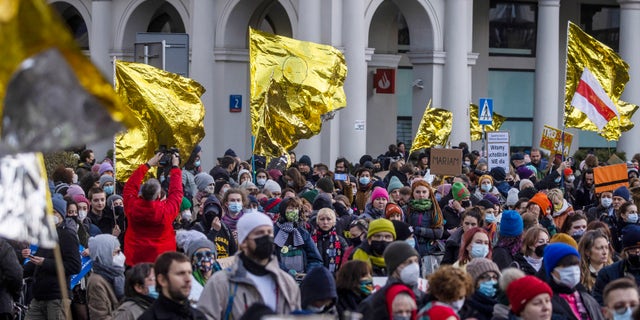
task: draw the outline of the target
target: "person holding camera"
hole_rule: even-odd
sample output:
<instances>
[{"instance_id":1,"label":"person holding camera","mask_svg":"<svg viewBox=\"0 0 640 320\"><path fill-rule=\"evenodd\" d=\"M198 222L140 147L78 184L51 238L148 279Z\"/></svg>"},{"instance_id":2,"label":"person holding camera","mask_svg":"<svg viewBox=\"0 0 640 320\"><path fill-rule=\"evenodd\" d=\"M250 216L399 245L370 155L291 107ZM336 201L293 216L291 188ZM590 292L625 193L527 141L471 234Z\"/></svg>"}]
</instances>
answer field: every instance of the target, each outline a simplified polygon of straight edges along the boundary
<instances>
[{"instance_id":1,"label":"person holding camera","mask_svg":"<svg viewBox=\"0 0 640 320\"><path fill-rule=\"evenodd\" d=\"M161 200L161 183L153 177L140 186L146 174L151 167L157 167L165 154L159 151L154 157L134 171L124 186L123 193L125 212L129 224L124 243L124 247L127 258L126 265L132 266L142 262L154 262L158 256L167 251L175 251L176 243L173 227L173 222L178 215L183 196L182 175L179 167L180 161L179 155L175 152L171 152L171 163L168 193L166 199Z\"/></svg>"}]
</instances>

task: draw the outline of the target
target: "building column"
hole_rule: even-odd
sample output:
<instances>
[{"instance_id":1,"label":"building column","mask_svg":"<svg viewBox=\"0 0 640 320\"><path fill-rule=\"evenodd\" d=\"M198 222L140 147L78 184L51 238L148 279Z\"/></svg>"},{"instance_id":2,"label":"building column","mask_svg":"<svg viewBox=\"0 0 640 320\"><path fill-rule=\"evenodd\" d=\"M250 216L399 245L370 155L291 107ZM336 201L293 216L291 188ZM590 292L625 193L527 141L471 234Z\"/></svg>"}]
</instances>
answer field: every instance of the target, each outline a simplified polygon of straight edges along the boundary
<instances>
[{"instance_id":1,"label":"building column","mask_svg":"<svg viewBox=\"0 0 640 320\"><path fill-rule=\"evenodd\" d=\"M191 78L199 82L206 90L201 99L206 110L204 122L205 130L205 136L201 142L202 150L202 157L203 168L211 168L216 165L216 158L220 153L221 146L216 145L215 140L214 128L219 128L215 122L216 116L220 114L215 111L214 96L214 48L215 18L215 1L207 0L193 0L193 16L192 21L193 25L191 37L191 53L192 51L190 74ZM249 97L243 97L243 101L249 101Z\"/></svg>"},{"instance_id":2,"label":"building column","mask_svg":"<svg viewBox=\"0 0 640 320\"><path fill-rule=\"evenodd\" d=\"M321 5L320 0L307 0L299 2L299 27L300 27L297 38L304 41L308 41L316 43L321 43ZM321 133L308 139L304 139L300 140L295 150L298 159L305 154L310 157L312 164L321 162L330 165L327 161L331 161L328 154L321 152L321 148L322 136L330 134L323 125Z\"/></svg>"},{"instance_id":3,"label":"building column","mask_svg":"<svg viewBox=\"0 0 640 320\"><path fill-rule=\"evenodd\" d=\"M111 0L93 0L91 9L92 21L92 26L89 40L90 42L90 53L92 61L100 70L107 79L113 79L113 67L110 55L110 51L113 40L112 15L113 15L112 2Z\"/></svg>"},{"instance_id":4,"label":"building column","mask_svg":"<svg viewBox=\"0 0 640 320\"><path fill-rule=\"evenodd\" d=\"M456 145L461 142L470 143L469 113L470 91L468 86L470 82L468 67L468 54L469 50L467 12L472 10L473 2L468 0L447 0L445 6L445 27L444 48L446 52L446 61L444 66L443 87L443 107L453 112L454 116L453 120L452 131L449 140L452 145Z\"/></svg>"},{"instance_id":5,"label":"building column","mask_svg":"<svg viewBox=\"0 0 640 320\"><path fill-rule=\"evenodd\" d=\"M538 147L545 124L557 128L563 124L558 124L559 117L559 113L561 109L559 94L560 90L559 81L560 76L559 72L559 26L560 0L538 0L538 11L535 77L534 102L533 138L532 147Z\"/></svg>"},{"instance_id":6,"label":"building column","mask_svg":"<svg viewBox=\"0 0 640 320\"><path fill-rule=\"evenodd\" d=\"M637 53L640 52L640 41L638 41L637 30L640 30L640 0L618 0L620 7L620 26L619 51L622 58L630 65L629 72L630 80L627 84L621 98L624 101L636 104L640 104L640 55ZM617 146L618 151L622 151L626 152L626 158L629 159L635 154L640 152L640 145L637 140L640 135L640 116L638 111L632 118L632 122L636 124L632 129L622 134Z\"/></svg>"},{"instance_id":7,"label":"building column","mask_svg":"<svg viewBox=\"0 0 640 320\"><path fill-rule=\"evenodd\" d=\"M348 66L348 74L344 86L347 99L347 107L339 111L340 115L340 154L352 162L357 162L362 155L366 154L366 131L370 124L366 124L367 101L366 97L367 91L367 66L365 56L365 44L367 36L364 19L364 0L343 0L344 11L343 18L343 35L346 62Z\"/></svg>"}]
</instances>

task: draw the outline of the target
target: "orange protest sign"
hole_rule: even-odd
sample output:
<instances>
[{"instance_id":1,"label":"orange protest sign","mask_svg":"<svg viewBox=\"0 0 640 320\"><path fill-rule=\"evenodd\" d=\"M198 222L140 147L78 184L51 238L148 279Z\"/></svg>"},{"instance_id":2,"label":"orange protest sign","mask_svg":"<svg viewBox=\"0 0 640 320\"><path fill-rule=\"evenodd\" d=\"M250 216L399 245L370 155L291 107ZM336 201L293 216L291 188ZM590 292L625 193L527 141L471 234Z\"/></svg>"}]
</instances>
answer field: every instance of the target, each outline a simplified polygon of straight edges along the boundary
<instances>
[{"instance_id":1,"label":"orange protest sign","mask_svg":"<svg viewBox=\"0 0 640 320\"><path fill-rule=\"evenodd\" d=\"M611 165L607 166L597 167L593 169L594 175L595 192L600 193L606 191L612 191L621 186L629 187L627 171L627 167L625 163Z\"/></svg>"},{"instance_id":2,"label":"orange protest sign","mask_svg":"<svg viewBox=\"0 0 640 320\"><path fill-rule=\"evenodd\" d=\"M571 144L572 144L573 135L567 132L564 132L564 142L563 144L562 130L551 127L552 126L545 125L543 131L542 137L540 143L540 147L549 151L553 154L558 154L563 153L564 157L568 157Z\"/></svg>"}]
</instances>

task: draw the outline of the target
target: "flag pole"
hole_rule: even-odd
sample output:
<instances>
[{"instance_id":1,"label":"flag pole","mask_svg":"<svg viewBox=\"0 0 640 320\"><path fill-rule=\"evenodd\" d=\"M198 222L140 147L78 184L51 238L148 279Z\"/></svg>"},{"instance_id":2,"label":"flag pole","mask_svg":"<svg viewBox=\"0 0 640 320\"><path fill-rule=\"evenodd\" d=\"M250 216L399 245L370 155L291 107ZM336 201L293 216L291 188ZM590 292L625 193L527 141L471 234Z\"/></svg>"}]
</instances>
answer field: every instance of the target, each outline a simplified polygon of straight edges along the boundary
<instances>
[{"instance_id":1,"label":"flag pole","mask_svg":"<svg viewBox=\"0 0 640 320\"><path fill-rule=\"evenodd\" d=\"M117 179L116 168L116 142L115 137L114 135L113 142L113 157L112 162L113 160L114 178L114 194L117 194L117 182L116 177ZM115 91L116 83L116 70L117 56L113 54L112 58L113 78L113 85Z\"/></svg>"}]
</instances>

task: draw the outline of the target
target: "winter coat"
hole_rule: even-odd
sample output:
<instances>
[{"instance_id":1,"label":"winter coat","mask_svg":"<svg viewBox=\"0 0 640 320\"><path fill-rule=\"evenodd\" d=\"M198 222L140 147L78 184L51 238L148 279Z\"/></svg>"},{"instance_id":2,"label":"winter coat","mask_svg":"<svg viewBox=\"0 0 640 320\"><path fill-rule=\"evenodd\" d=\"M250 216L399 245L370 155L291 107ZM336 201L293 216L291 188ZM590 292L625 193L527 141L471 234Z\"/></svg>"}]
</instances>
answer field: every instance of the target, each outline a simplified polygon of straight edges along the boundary
<instances>
[{"instance_id":1,"label":"winter coat","mask_svg":"<svg viewBox=\"0 0 640 320\"><path fill-rule=\"evenodd\" d=\"M139 188L145 175L149 169L149 165L143 164L131 176L124 187L123 194L124 204L128 222L128 229L125 235L125 243L124 250L127 256L126 263L130 266L143 262L153 263L158 256L164 252L176 250L176 242L173 222L178 216L183 194L180 169L175 167L170 170L170 183L167 198L161 201L154 200L150 201L138 196Z\"/></svg>"},{"instance_id":2,"label":"winter coat","mask_svg":"<svg viewBox=\"0 0 640 320\"><path fill-rule=\"evenodd\" d=\"M432 227L432 216L434 208L432 207L431 209L423 212L410 210L410 212L407 217L407 221L413 228L416 239L416 246L421 257L432 254L444 254L444 250L440 251L439 245L434 241L442 239L443 233L443 227L435 228Z\"/></svg>"},{"instance_id":3,"label":"winter coat","mask_svg":"<svg viewBox=\"0 0 640 320\"><path fill-rule=\"evenodd\" d=\"M102 276L94 272L89 277L87 283L87 304L90 318L93 320L110 320L119 303L111 283Z\"/></svg>"},{"instance_id":4,"label":"winter coat","mask_svg":"<svg viewBox=\"0 0 640 320\"><path fill-rule=\"evenodd\" d=\"M238 319L243 315L247 308L255 303L264 303L262 297L255 284L248 274L239 253L233 257L237 260L228 268L214 273L207 283L199 300L198 309L205 315L208 320L224 319L225 311L229 310L232 319ZM288 274L280 269L276 257L272 256L265 268L275 282L277 288L276 292L277 310L274 310L279 314L289 313L300 308L301 299L300 290L294 279Z\"/></svg>"},{"instance_id":5,"label":"winter coat","mask_svg":"<svg viewBox=\"0 0 640 320\"><path fill-rule=\"evenodd\" d=\"M634 277L636 284L640 285L640 270L631 270L625 258L601 269L598 273L595 284L593 290L593 296L599 304L603 304L603 295L604 287L609 283L614 280L630 275Z\"/></svg>"},{"instance_id":6,"label":"winter coat","mask_svg":"<svg viewBox=\"0 0 640 320\"><path fill-rule=\"evenodd\" d=\"M191 307L187 301L180 303L169 299L160 294L159 298L153 303L151 307L144 312L137 320L203 320L207 319L200 311Z\"/></svg>"},{"instance_id":7,"label":"winter coat","mask_svg":"<svg viewBox=\"0 0 640 320\"><path fill-rule=\"evenodd\" d=\"M137 295L137 296L125 299L120 305L113 313L113 320L136 320L148 309L149 309L155 300L150 297Z\"/></svg>"},{"instance_id":8,"label":"winter coat","mask_svg":"<svg viewBox=\"0 0 640 320\"><path fill-rule=\"evenodd\" d=\"M304 242L300 247L295 247L293 244L293 235L290 235L286 243L290 247L285 251L290 251L296 249L301 249L303 254L304 268L305 273L314 268L319 266L323 266L323 261L318 250L309 233L309 232L302 227L297 227L297 228L301 235ZM283 247L279 247L278 245L274 245L276 256L282 270L289 271L289 268L282 261ZM274 225L274 235L277 235L280 229L277 225Z\"/></svg>"},{"instance_id":9,"label":"winter coat","mask_svg":"<svg viewBox=\"0 0 640 320\"><path fill-rule=\"evenodd\" d=\"M547 282L554 293L551 299L552 307L552 319L557 320L565 319L572 320L579 320L581 319L576 317L569 304L564 298L559 295L560 293L569 294L573 294L577 292L588 315L591 320L604 320L604 317L601 311L600 306L596 300L589 294L587 292L575 289L570 289L555 283L554 279L549 279Z\"/></svg>"},{"instance_id":10,"label":"winter coat","mask_svg":"<svg viewBox=\"0 0 640 320\"><path fill-rule=\"evenodd\" d=\"M13 302L18 300L21 293L22 285L22 275L23 271L22 267L18 261L13 247L6 241L0 238L0 261L3 261L0 264L0 314L13 313Z\"/></svg>"},{"instance_id":11,"label":"winter coat","mask_svg":"<svg viewBox=\"0 0 640 320\"><path fill-rule=\"evenodd\" d=\"M29 261L24 267L24 277L34 276L33 291L33 298L42 301L57 300L62 299L61 291L57 276L56 265L53 249L47 249L41 248L33 255L45 258L42 264L38 266ZM64 285L65 289L69 287L69 279L71 275L80 273L81 267L81 263L78 240L74 233L64 228L57 227L58 241L62 257L62 263L65 274L66 283Z\"/></svg>"},{"instance_id":12,"label":"winter coat","mask_svg":"<svg viewBox=\"0 0 640 320\"><path fill-rule=\"evenodd\" d=\"M443 209L442 212L445 223L444 222L444 227L442 239L448 239L451 235L448 230L451 229L457 228L461 226L461 216L463 212L459 212L450 205L446 205Z\"/></svg>"},{"instance_id":13,"label":"winter coat","mask_svg":"<svg viewBox=\"0 0 640 320\"><path fill-rule=\"evenodd\" d=\"M338 311L338 314L342 315L346 311L356 312L360 303L367 297L353 290L344 289L342 288L337 289L338 299L336 306Z\"/></svg>"},{"instance_id":14,"label":"winter coat","mask_svg":"<svg viewBox=\"0 0 640 320\"><path fill-rule=\"evenodd\" d=\"M442 265L451 264L455 263L458 259L459 252L461 244L464 229L460 228L453 233L452 233L450 237L446 240L445 245L445 251L444 256L441 262Z\"/></svg>"},{"instance_id":15,"label":"winter coat","mask_svg":"<svg viewBox=\"0 0 640 320\"><path fill-rule=\"evenodd\" d=\"M459 313L461 319L465 319L474 318L478 320L490 320L493 315L494 305L497 304L497 300L493 298L488 297L482 294L477 291L475 291L473 295L465 300L465 302L462 308Z\"/></svg>"}]
</instances>

